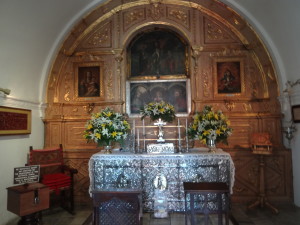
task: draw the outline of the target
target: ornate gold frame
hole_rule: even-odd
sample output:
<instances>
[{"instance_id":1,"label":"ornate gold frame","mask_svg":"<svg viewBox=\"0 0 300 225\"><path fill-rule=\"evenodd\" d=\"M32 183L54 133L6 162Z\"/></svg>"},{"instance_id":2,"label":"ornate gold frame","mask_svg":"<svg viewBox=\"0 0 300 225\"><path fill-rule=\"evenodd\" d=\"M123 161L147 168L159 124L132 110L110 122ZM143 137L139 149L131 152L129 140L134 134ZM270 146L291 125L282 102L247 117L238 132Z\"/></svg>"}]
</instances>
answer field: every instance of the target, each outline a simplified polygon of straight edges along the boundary
<instances>
[{"instance_id":1,"label":"ornate gold frame","mask_svg":"<svg viewBox=\"0 0 300 225\"><path fill-rule=\"evenodd\" d=\"M215 58L213 64L213 70L214 92L214 96L217 97L226 97L243 96L245 92L244 73L244 62L243 58L237 58L239 57L233 58L224 57L220 58ZM225 75L224 70L227 70L229 73L229 75ZM223 82L227 83L231 82L231 84L227 85ZM230 76L233 78L228 78L228 76ZM232 81L228 80L232 79Z\"/></svg>"},{"instance_id":2,"label":"ornate gold frame","mask_svg":"<svg viewBox=\"0 0 300 225\"><path fill-rule=\"evenodd\" d=\"M103 75L103 62L91 62L89 63L75 63L74 66L74 71L75 79L74 88L75 94L74 92L75 100L78 101L91 101L89 100L96 101L103 100L104 98ZM79 83L82 82L84 72L90 72L91 76L96 80L93 85L95 88L98 87L99 91L94 91L98 94L93 95L95 94L90 95L86 92L87 95L85 96L81 93L79 93L83 91L79 88ZM92 86L92 81L91 84Z\"/></svg>"},{"instance_id":3,"label":"ornate gold frame","mask_svg":"<svg viewBox=\"0 0 300 225\"><path fill-rule=\"evenodd\" d=\"M15 108L0 106L0 135L7 135L26 134L30 134L31 132L31 110ZM25 127L19 129L17 126L21 124L26 123Z\"/></svg>"}]
</instances>

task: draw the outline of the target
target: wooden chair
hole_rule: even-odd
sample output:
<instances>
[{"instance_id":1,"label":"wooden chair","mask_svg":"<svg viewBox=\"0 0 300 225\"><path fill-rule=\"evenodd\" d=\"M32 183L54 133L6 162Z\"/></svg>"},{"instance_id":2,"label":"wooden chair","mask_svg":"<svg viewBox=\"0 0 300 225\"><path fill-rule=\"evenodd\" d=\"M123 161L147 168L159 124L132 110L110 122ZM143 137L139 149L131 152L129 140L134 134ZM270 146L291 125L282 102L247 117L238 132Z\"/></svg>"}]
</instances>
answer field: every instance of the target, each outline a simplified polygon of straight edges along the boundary
<instances>
[{"instance_id":1,"label":"wooden chair","mask_svg":"<svg viewBox=\"0 0 300 225\"><path fill-rule=\"evenodd\" d=\"M40 165L40 182L49 187L52 199L60 199L61 207L65 209L72 214L74 214L74 183L73 179L74 175L78 172L77 170L69 167L64 164L62 144L58 148L46 149L34 149L30 145L29 160L28 165Z\"/></svg>"},{"instance_id":2,"label":"wooden chair","mask_svg":"<svg viewBox=\"0 0 300 225\"><path fill-rule=\"evenodd\" d=\"M230 201L230 189L229 184L223 182L219 182L219 165L199 165L199 167L203 167L203 169L215 170L215 181L209 181L185 182L183 184L185 196L185 224L188 225L188 219L190 217L191 225L195 225L195 219L197 214L204 214L204 224L207 225L209 224L209 214L218 214L218 225L223 225L223 214L225 217L226 225L230 224L229 223Z\"/></svg>"},{"instance_id":3,"label":"wooden chair","mask_svg":"<svg viewBox=\"0 0 300 225\"><path fill-rule=\"evenodd\" d=\"M142 225L142 207L141 198L142 191L138 190L118 189L119 190L99 191L92 191L93 205L93 225Z\"/></svg>"}]
</instances>

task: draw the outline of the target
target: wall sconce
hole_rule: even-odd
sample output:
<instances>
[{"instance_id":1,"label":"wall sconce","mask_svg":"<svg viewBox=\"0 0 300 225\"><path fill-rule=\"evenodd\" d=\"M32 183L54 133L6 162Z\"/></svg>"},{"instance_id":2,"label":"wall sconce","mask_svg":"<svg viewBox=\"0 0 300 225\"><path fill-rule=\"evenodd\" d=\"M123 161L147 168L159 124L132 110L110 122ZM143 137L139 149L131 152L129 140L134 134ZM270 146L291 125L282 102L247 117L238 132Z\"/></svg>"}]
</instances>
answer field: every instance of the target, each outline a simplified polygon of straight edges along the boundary
<instances>
[{"instance_id":1,"label":"wall sconce","mask_svg":"<svg viewBox=\"0 0 300 225\"><path fill-rule=\"evenodd\" d=\"M291 96L291 92L293 92L293 87L297 85L300 85L300 79L299 79L294 82L288 81L286 84L286 89L282 92L285 93L286 93L288 98L288 104L289 116L287 122L286 120L287 126L283 126L283 131L282 131L285 135L285 139L286 137L290 145L291 140L294 138L294 134L297 130L292 118L291 113L292 107Z\"/></svg>"},{"instance_id":2,"label":"wall sconce","mask_svg":"<svg viewBox=\"0 0 300 225\"><path fill-rule=\"evenodd\" d=\"M0 92L2 92L7 95L9 95L11 91L12 90L8 89L0 88Z\"/></svg>"},{"instance_id":3,"label":"wall sconce","mask_svg":"<svg viewBox=\"0 0 300 225\"><path fill-rule=\"evenodd\" d=\"M289 146L291 141L294 137L294 135L293 135L297 130L293 122L291 122L289 126L285 127L283 127L283 133L285 133L285 137L288 139L289 144Z\"/></svg>"}]
</instances>

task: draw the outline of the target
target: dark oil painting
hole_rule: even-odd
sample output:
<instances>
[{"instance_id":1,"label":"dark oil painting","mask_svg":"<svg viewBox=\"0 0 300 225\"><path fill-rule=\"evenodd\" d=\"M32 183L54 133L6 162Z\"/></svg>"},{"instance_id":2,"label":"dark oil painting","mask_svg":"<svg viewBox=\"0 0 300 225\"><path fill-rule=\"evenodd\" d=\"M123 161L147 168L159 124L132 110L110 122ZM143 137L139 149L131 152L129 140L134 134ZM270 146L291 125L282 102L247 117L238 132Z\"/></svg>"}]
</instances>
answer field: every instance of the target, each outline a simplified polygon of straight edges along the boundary
<instances>
[{"instance_id":1,"label":"dark oil painting","mask_svg":"<svg viewBox=\"0 0 300 225\"><path fill-rule=\"evenodd\" d=\"M186 59L186 44L178 36L171 32L163 30L153 31L144 33L140 35L133 41L129 50L130 64L130 76L153 76L176 75L185 75L186 73L185 63Z\"/></svg>"},{"instance_id":2,"label":"dark oil painting","mask_svg":"<svg viewBox=\"0 0 300 225\"><path fill-rule=\"evenodd\" d=\"M78 70L78 97L99 97L100 95L100 67L98 66L89 66L85 67L79 67Z\"/></svg>"},{"instance_id":3,"label":"dark oil painting","mask_svg":"<svg viewBox=\"0 0 300 225\"><path fill-rule=\"evenodd\" d=\"M236 61L232 62L217 62L217 86L218 84L217 90L218 94L222 94L233 93L231 94L237 93L241 93L241 72L240 63L239 61Z\"/></svg>"},{"instance_id":4,"label":"dark oil painting","mask_svg":"<svg viewBox=\"0 0 300 225\"><path fill-rule=\"evenodd\" d=\"M136 114L134 113L139 113L141 108L146 104L150 102L157 102L164 101L169 103L173 105L176 113L188 113L188 107L186 87L186 81L175 81L171 82L146 82L130 83L130 109L131 113Z\"/></svg>"}]
</instances>

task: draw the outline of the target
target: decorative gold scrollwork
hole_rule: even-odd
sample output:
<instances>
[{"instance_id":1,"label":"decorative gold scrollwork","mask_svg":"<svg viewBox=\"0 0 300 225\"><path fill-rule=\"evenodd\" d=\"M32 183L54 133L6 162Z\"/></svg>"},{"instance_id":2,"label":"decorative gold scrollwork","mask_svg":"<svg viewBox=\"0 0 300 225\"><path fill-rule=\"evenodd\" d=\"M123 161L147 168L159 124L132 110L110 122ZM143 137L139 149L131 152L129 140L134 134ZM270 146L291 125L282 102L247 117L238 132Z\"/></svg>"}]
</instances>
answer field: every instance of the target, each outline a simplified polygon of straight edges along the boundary
<instances>
[{"instance_id":1,"label":"decorative gold scrollwork","mask_svg":"<svg viewBox=\"0 0 300 225\"><path fill-rule=\"evenodd\" d=\"M251 103L243 103L244 110L247 112L248 112L252 111L252 107Z\"/></svg>"},{"instance_id":2,"label":"decorative gold scrollwork","mask_svg":"<svg viewBox=\"0 0 300 225\"><path fill-rule=\"evenodd\" d=\"M230 111L232 111L235 107L236 103L228 100L225 100L225 107Z\"/></svg>"},{"instance_id":3,"label":"decorative gold scrollwork","mask_svg":"<svg viewBox=\"0 0 300 225\"><path fill-rule=\"evenodd\" d=\"M198 66L198 60L200 56L200 54L203 49L203 47L199 46L192 46L192 56L194 60L195 64L195 66L194 70L197 70Z\"/></svg>"},{"instance_id":4,"label":"decorative gold scrollwork","mask_svg":"<svg viewBox=\"0 0 300 225\"><path fill-rule=\"evenodd\" d=\"M114 58L116 61L117 62L120 64L122 62L123 58L122 53L123 55L123 49L115 49L111 51L113 52L112 53L115 55Z\"/></svg>"},{"instance_id":5,"label":"decorative gold scrollwork","mask_svg":"<svg viewBox=\"0 0 300 225\"><path fill-rule=\"evenodd\" d=\"M161 6L162 0L149 0L149 4L151 5L151 8L148 10L149 14L153 20L157 21L158 20L163 16L163 10Z\"/></svg>"},{"instance_id":6,"label":"decorative gold scrollwork","mask_svg":"<svg viewBox=\"0 0 300 225\"><path fill-rule=\"evenodd\" d=\"M83 106L84 111L85 111L89 114L92 112L95 106L95 104L93 103L88 103L87 105Z\"/></svg>"},{"instance_id":7,"label":"decorative gold scrollwork","mask_svg":"<svg viewBox=\"0 0 300 225\"><path fill-rule=\"evenodd\" d=\"M64 96L64 100L68 102L70 101L70 93L68 90L67 92Z\"/></svg>"}]
</instances>

